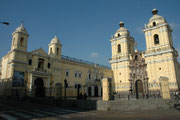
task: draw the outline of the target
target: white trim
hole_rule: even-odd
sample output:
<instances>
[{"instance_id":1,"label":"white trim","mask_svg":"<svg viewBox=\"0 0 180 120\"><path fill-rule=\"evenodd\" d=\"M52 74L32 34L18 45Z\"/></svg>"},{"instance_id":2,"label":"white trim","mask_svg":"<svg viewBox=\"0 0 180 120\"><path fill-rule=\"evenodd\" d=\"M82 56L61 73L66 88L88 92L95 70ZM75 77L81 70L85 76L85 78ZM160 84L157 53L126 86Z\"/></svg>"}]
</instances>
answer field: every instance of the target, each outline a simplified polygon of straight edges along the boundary
<instances>
[{"instance_id":1,"label":"white trim","mask_svg":"<svg viewBox=\"0 0 180 120\"><path fill-rule=\"evenodd\" d=\"M129 60L129 58L125 58L123 59L115 60L111 60L109 61L111 64L114 63L127 61Z\"/></svg>"},{"instance_id":2,"label":"white trim","mask_svg":"<svg viewBox=\"0 0 180 120\"><path fill-rule=\"evenodd\" d=\"M114 67L111 69L119 69L124 68L128 68L130 66L120 66L118 67Z\"/></svg>"},{"instance_id":3,"label":"white trim","mask_svg":"<svg viewBox=\"0 0 180 120\"><path fill-rule=\"evenodd\" d=\"M155 52L149 53L146 54L145 52L144 56L147 57L158 55L168 53L170 53L174 51L170 49L167 50Z\"/></svg>"},{"instance_id":4,"label":"white trim","mask_svg":"<svg viewBox=\"0 0 180 120\"><path fill-rule=\"evenodd\" d=\"M171 60L174 60L174 58L167 58L169 59L164 59L157 61L153 61L145 62L148 64L154 63L158 63Z\"/></svg>"},{"instance_id":5,"label":"white trim","mask_svg":"<svg viewBox=\"0 0 180 120\"><path fill-rule=\"evenodd\" d=\"M163 23L165 24L161 24L153 27L145 28L142 30L145 32L149 30L153 30L163 26L168 25L167 23Z\"/></svg>"}]
</instances>

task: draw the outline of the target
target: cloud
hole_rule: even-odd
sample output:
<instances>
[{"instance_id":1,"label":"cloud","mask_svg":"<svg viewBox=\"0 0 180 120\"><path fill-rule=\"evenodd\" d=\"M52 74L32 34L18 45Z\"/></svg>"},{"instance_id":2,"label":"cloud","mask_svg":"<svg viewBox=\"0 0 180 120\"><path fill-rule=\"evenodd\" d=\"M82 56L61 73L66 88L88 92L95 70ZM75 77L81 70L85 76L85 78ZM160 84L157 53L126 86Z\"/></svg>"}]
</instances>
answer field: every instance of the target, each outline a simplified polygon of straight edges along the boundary
<instances>
[{"instance_id":1,"label":"cloud","mask_svg":"<svg viewBox=\"0 0 180 120\"><path fill-rule=\"evenodd\" d=\"M92 52L94 53L91 53L90 57L92 58L96 58L100 55L96 52Z\"/></svg>"},{"instance_id":2,"label":"cloud","mask_svg":"<svg viewBox=\"0 0 180 120\"><path fill-rule=\"evenodd\" d=\"M136 32L140 34L145 34L143 32L143 28L141 27L136 27Z\"/></svg>"},{"instance_id":3,"label":"cloud","mask_svg":"<svg viewBox=\"0 0 180 120\"><path fill-rule=\"evenodd\" d=\"M169 24L173 30L174 29L179 28L179 24L173 23L169 23Z\"/></svg>"}]
</instances>

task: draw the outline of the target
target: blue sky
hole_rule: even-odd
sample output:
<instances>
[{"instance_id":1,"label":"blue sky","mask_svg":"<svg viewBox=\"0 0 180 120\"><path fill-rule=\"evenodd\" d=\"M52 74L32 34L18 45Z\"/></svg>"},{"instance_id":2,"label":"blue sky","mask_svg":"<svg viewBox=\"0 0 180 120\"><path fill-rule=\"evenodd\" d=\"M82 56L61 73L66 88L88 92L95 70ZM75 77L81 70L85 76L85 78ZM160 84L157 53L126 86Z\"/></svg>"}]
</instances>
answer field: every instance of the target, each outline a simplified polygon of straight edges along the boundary
<instances>
[{"instance_id":1,"label":"blue sky","mask_svg":"<svg viewBox=\"0 0 180 120\"><path fill-rule=\"evenodd\" d=\"M131 35L135 40L138 44L137 48L144 51L146 48L144 33L143 34L142 29L152 15L151 12L153 8L157 8L159 11L159 15L164 16L173 29L173 39L175 48L180 52L180 40L177 38L180 38L180 14L179 16L180 8L180 0L1 0L0 7L0 21L6 21L10 23L9 27L0 23L0 58L2 57L10 51L11 43L12 36L11 35L14 30L20 25L22 20L24 21L24 25L30 35L28 41L28 52L39 48L43 48L47 53L48 49L48 45L56 32L63 46L62 50L62 54L65 55L109 66L109 58L111 58L111 45L109 39L115 32L119 27L119 22L122 21L124 22L126 28L130 31Z\"/></svg>"}]
</instances>

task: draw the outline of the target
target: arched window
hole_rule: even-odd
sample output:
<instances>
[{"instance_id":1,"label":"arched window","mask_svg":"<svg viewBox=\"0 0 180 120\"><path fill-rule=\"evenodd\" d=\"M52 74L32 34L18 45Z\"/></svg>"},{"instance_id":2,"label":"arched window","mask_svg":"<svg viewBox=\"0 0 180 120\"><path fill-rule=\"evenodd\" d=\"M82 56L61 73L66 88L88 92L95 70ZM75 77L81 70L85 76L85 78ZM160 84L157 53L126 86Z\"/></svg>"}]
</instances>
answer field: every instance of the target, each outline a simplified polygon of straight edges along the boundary
<instances>
[{"instance_id":1,"label":"arched window","mask_svg":"<svg viewBox=\"0 0 180 120\"><path fill-rule=\"evenodd\" d=\"M120 37L120 34L118 32L118 37Z\"/></svg>"},{"instance_id":2,"label":"arched window","mask_svg":"<svg viewBox=\"0 0 180 120\"><path fill-rule=\"evenodd\" d=\"M57 55L59 55L59 48L57 48Z\"/></svg>"},{"instance_id":3,"label":"arched window","mask_svg":"<svg viewBox=\"0 0 180 120\"><path fill-rule=\"evenodd\" d=\"M24 38L22 36L20 39L20 46L23 46L24 44Z\"/></svg>"},{"instance_id":4,"label":"arched window","mask_svg":"<svg viewBox=\"0 0 180 120\"><path fill-rule=\"evenodd\" d=\"M155 34L154 37L154 44L159 44L159 38L158 34Z\"/></svg>"},{"instance_id":5,"label":"arched window","mask_svg":"<svg viewBox=\"0 0 180 120\"><path fill-rule=\"evenodd\" d=\"M156 26L156 22L153 22L153 26Z\"/></svg>"},{"instance_id":6,"label":"arched window","mask_svg":"<svg viewBox=\"0 0 180 120\"><path fill-rule=\"evenodd\" d=\"M122 52L121 51L121 45L119 43L117 47L118 47L118 53Z\"/></svg>"}]
</instances>

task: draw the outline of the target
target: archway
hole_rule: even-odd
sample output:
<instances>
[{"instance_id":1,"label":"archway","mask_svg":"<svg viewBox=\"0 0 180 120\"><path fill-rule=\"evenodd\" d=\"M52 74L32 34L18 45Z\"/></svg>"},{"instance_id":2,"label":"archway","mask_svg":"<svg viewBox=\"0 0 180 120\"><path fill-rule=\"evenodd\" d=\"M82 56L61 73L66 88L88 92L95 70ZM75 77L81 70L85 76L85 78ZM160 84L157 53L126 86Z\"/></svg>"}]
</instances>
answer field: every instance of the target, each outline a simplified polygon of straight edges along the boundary
<instances>
[{"instance_id":1,"label":"archway","mask_svg":"<svg viewBox=\"0 0 180 120\"><path fill-rule=\"evenodd\" d=\"M136 97L138 99L141 97L143 97L143 84L141 80L137 80L135 83Z\"/></svg>"},{"instance_id":2,"label":"archway","mask_svg":"<svg viewBox=\"0 0 180 120\"><path fill-rule=\"evenodd\" d=\"M94 92L95 97L98 97L98 87L96 86L95 85Z\"/></svg>"},{"instance_id":3,"label":"archway","mask_svg":"<svg viewBox=\"0 0 180 120\"><path fill-rule=\"evenodd\" d=\"M38 97L44 97L45 96L44 83L44 82L42 78L38 78L34 81L35 91L35 96Z\"/></svg>"},{"instance_id":4,"label":"archway","mask_svg":"<svg viewBox=\"0 0 180 120\"><path fill-rule=\"evenodd\" d=\"M91 87L88 87L88 96L89 96L93 95L91 93Z\"/></svg>"}]
</instances>

